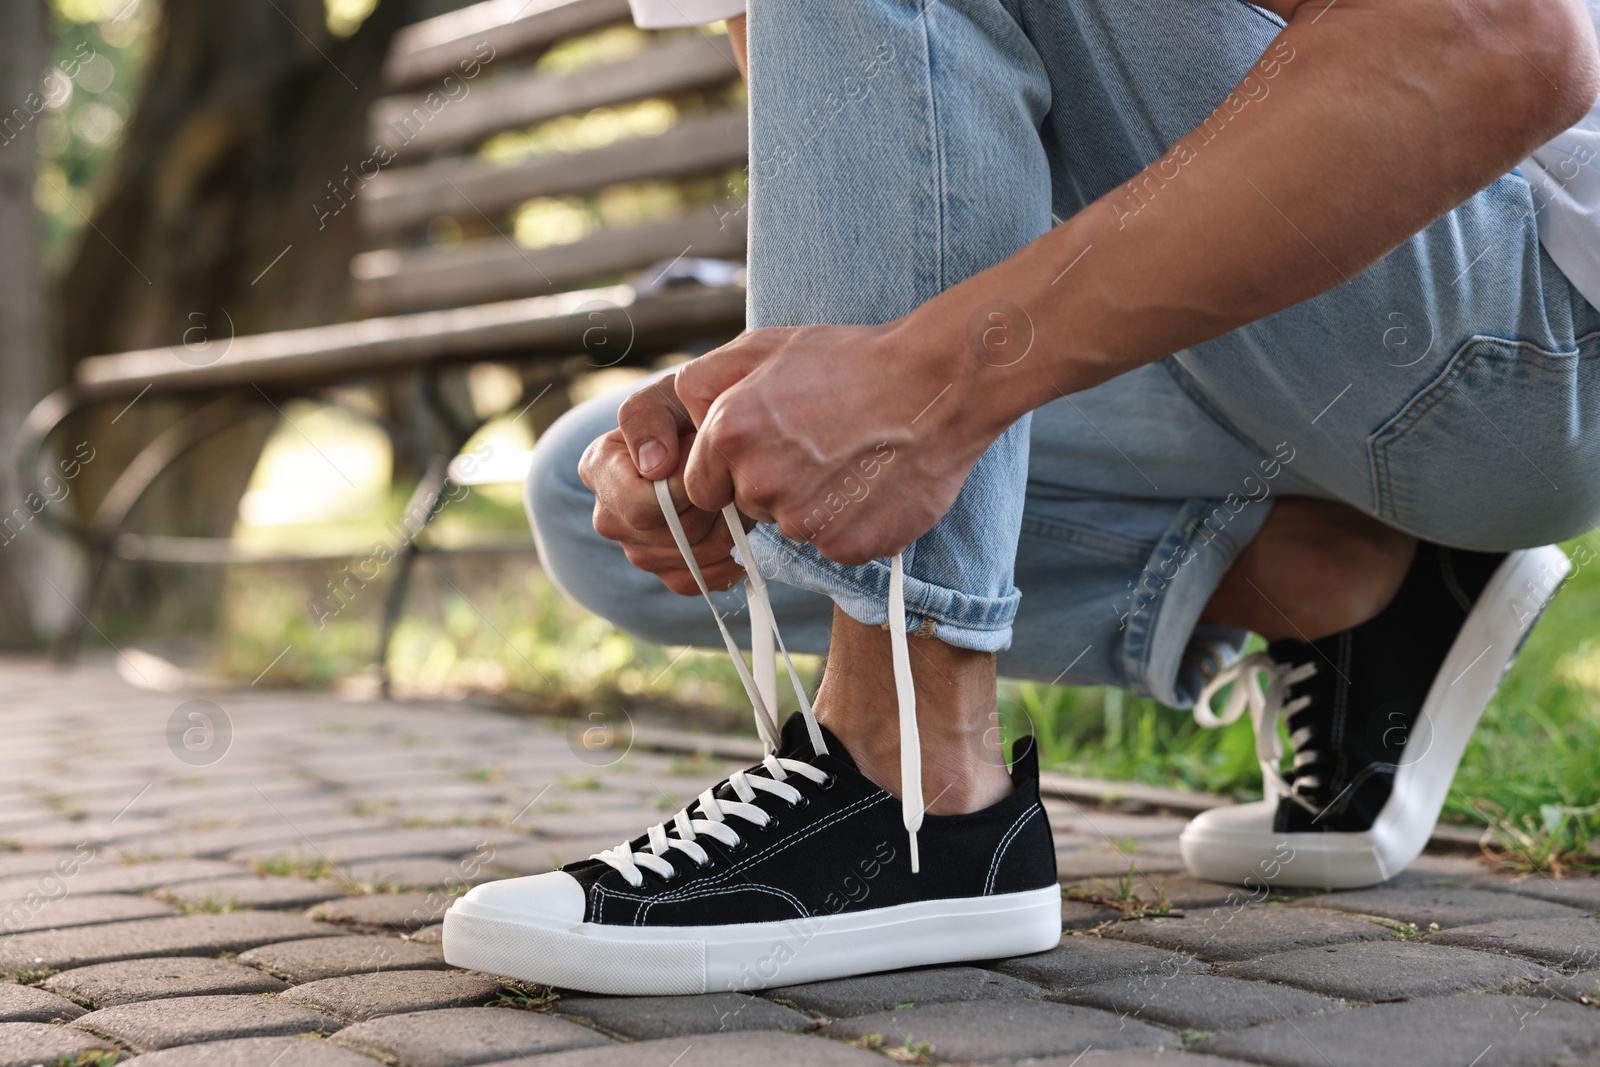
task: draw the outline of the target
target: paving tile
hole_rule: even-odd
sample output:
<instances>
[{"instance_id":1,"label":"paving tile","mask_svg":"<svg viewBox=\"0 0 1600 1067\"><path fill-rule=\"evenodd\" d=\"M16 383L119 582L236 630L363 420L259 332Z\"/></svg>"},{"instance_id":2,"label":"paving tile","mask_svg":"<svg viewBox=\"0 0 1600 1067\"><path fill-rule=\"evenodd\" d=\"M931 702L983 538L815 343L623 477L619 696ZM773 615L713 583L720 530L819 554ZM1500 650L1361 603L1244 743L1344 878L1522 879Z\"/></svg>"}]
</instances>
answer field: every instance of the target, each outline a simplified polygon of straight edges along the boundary
<instances>
[{"instance_id":1,"label":"paving tile","mask_svg":"<svg viewBox=\"0 0 1600 1067\"><path fill-rule=\"evenodd\" d=\"M1414 924L1423 930L1432 924L1448 928L1500 920L1561 918L1579 916L1581 912L1571 907L1539 899L1464 887L1381 888L1324 894L1295 901L1292 906L1317 908L1378 916Z\"/></svg>"},{"instance_id":2,"label":"paving tile","mask_svg":"<svg viewBox=\"0 0 1600 1067\"><path fill-rule=\"evenodd\" d=\"M413 932L442 921L445 912L459 897L441 892L411 892L407 893L384 893L334 899L311 909L307 916L320 921L376 932Z\"/></svg>"},{"instance_id":3,"label":"paving tile","mask_svg":"<svg viewBox=\"0 0 1600 1067\"><path fill-rule=\"evenodd\" d=\"M1351 916L1284 907L1249 905L1189 912L1184 918L1152 918L1120 923L1104 930L1103 937L1126 940L1215 960L1246 960L1290 949L1361 940L1390 940L1394 932L1380 925Z\"/></svg>"},{"instance_id":4,"label":"paving tile","mask_svg":"<svg viewBox=\"0 0 1600 1067\"><path fill-rule=\"evenodd\" d=\"M0 1067L39 1067L43 1064L51 1064L58 1059L96 1050L117 1051L114 1043L101 1037L67 1026L34 1022L0 1022Z\"/></svg>"},{"instance_id":5,"label":"paving tile","mask_svg":"<svg viewBox=\"0 0 1600 1067\"><path fill-rule=\"evenodd\" d=\"M1058 947L1043 953L999 961L991 965L997 971L1055 990L1068 989L1125 977L1148 975L1170 975L1206 969L1204 963L1181 953L1120 941L1080 935L1064 937Z\"/></svg>"},{"instance_id":6,"label":"paving tile","mask_svg":"<svg viewBox=\"0 0 1600 1067\"><path fill-rule=\"evenodd\" d=\"M762 996L796 1005L803 1010L837 1018L868 1014L874 1011L890 1010L903 1003L929 1004L968 1000L1042 997L1045 993L1039 986L1021 979L976 967L954 966L911 970L810 983L767 990Z\"/></svg>"},{"instance_id":7,"label":"paving tile","mask_svg":"<svg viewBox=\"0 0 1600 1067\"><path fill-rule=\"evenodd\" d=\"M1555 879L1543 874L1535 874L1517 878L1485 878L1476 885L1482 889L1525 896L1567 905L1588 913L1600 912L1600 876L1584 875Z\"/></svg>"},{"instance_id":8,"label":"paving tile","mask_svg":"<svg viewBox=\"0 0 1600 1067\"><path fill-rule=\"evenodd\" d=\"M1337 997L1359 1001L1386 1001L1478 990L1500 989L1519 984L1536 982L1551 976L1547 969L1524 960L1417 942L1352 942L1286 952L1229 967L1224 973L1234 977L1280 982Z\"/></svg>"},{"instance_id":9,"label":"paving tile","mask_svg":"<svg viewBox=\"0 0 1600 1067\"><path fill-rule=\"evenodd\" d=\"M310 861L323 855L332 862L341 864L368 860L422 856L456 857L474 852L483 844L516 835L506 831L474 828L394 829L376 833L342 834L320 837L308 833L316 843L314 849L299 838L290 848L274 844L247 845L231 851L226 858L239 863L288 856Z\"/></svg>"},{"instance_id":10,"label":"paving tile","mask_svg":"<svg viewBox=\"0 0 1600 1067\"><path fill-rule=\"evenodd\" d=\"M73 894L122 893L143 892L187 881L240 874L238 866L210 860L169 860L146 863L123 864L108 855L98 854L79 865L74 874L60 878ZM52 895L51 885L38 878L19 876L0 880L0 901L22 900L33 894Z\"/></svg>"},{"instance_id":11,"label":"paving tile","mask_svg":"<svg viewBox=\"0 0 1600 1067\"><path fill-rule=\"evenodd\" d=\"M1343 1008L1341 1001L1284 986L1202 974L1180 974L1171 976L1151 975L1121 979L1062 992L1058 1000L1097 1008L1149 1022L1185 1030L1208 1031L1231 1030L1300 1015Z\"/></svg>"},{"instance_id":12,"label":"paving tile","mask_svg":"<svg viewBox=\"0 0 1600 1067\"><path fill-rule=\"evenodd\" d=\"M14 830L6 834L6 839L15 847L37 849L72 849L84 843L99 846L159 831L165 827L165 821L158 818L133 816L113 822L107 819L72 821L53 823L26 830ZM136 788L127 791L129 799L137 792Z\"/></svg>"},{"instance_id":13,"label":"paving tile","mask_svg":"<svg viewBox=\"0 0 1600 1067\"><path fill-rule=\"evenodd\" d=\"M1485 951L1508 953L1550 964L1564 970L1600 967L1600 922L1586 917L1548 920L1516 920L1481 924L1434 934L1426 939L1430 944L1453 945Z\"/></svg>"},{"instance_id":14,"label":"paving tile","mask_svg":"<svg viewBox=\"0 0 1600 1067\"><path fill-rule=\"evenodd\" d=\"M482 866L470 856L459 861L437 858L421 857L375 860L344 865L339 868L344 877L357 884L382 890L468 886L508 876Z\"/></svg>"},{"instance_id":15,"label":"paving tile","mask_svg":"<svg viewBox=\"0 0 1600 1067\"><path fill-rule=\"evenodd\" d=\"M301 983L354 974L391 970L443 969L447 967L440 947L378 935L354 935L345 937L279 942L241 953L239 963L255 967L292 982Z\"/></svg>"},{"instance_id":16,"label":"paving tile","mask_svg":"<svg viewBox=\"0 0 1600 1067\"><path fill-rule=\"evenodd\" d=\"M1056 851L1058 880L1068 883L1089 879L1114 879L1126 875L1132 866L1139 876L1161 873L1178 873L1184 870L1181 859L1175 856L1155 855L1140 853L1122 853L1111 849L1083 848Z\"/></svg>"},{"instance_id":17,"label":"paving tile","mask_svg":"<svg viewBox=\"0 0 1600 1067\"><path fill-rule=\"evenodd\" d=\"M560 839L532 838L498 846L493 859L494 866L521 875L539 874L558 869L563 865L579 861L620 843L625 838L612 834L591 834L583 836ZM644 824L641 820L639 829L643 830Z\"/></svg>"},{"instance_id":18,"label":"paving tile","mask_svg":"<svg viewBox=\"0 0 1600 1067\"><path fill-rule=\"evenodd\" d=\"M225 907L265 909L303 909L344 895L344 887L333 881L311 881L298 878L242 873L231 877L188 882L159 891L163 898L198 908Z\"/></svg>"},{"instance_id":19,"label":"paving tile","mask_svg":"<svg viewBox=\"0 0 1600 1067\"><path fill-rule=\"evenodd\" d=\"M40 898L0 906L0 929L9 934L163 916L177 914L174 907L149 898L122 894L97 894L93 895L69 895L58 899Z\"/></svg>"},{"instance_id":20,"label":"paving tile","mask_svg":"<svg viewBox=\"0 0 1600 1067\"><path fill-rule=\"evenodd\" d=\"M1060 1056L1025 1060L1020 1062L1016 1067L1250 1067L1243 1061L1190 1052L1176 1046L1154 1049L1092 1050L1079 1057Z\"/></svg>"},{"instance_id":21,"label":"paving tile","mask_svg":"<svg viewBox=\"0 0 1600 1067\"><path fill-rule=\"evenodd\" d=\"M885 1067L886 1059L877 1053L818 1037L766 1031L746 1031L632 1042L496 1061L492 1067L668 1067L751 1067L752 1063L801 1067Z\"/></svg>"},{"instance_id":22,"label":"paving tile","mask_svg":"<svg viewBox=\"0 0 1600 1067\"><path fill-rule=\"evenodd\" d=\"M1063 896L1061 909L1063 930L1087 930L1122 918L1123 913L1116 909L1072 899Z\"/></svg>"},{"instance_id":23,"label":"paving tile","mask_svg":"<svg viewBox=\"0 0 1600 1067\"><path fill-rule=\"evenodd\" d=\"M368 833L386 828L381 820L336 813L326 800L313 809L301 804L292 812L280 802L276 811L257 796L245 812L261 811L268 819L257 821L236 815L233 820L240 825L167 827L162 833L119 843L119 849L126 852L179 857L222 858L233 852L253 847L266 849L269 854L303 846L306 839L321 843L348 834Z\"/></svg>"},{"instance_id":24,"label":"paving tile","mask_svg":"<svg viewBox=\"0 0 1600 1067\"><path fill-rule=\"evenodd\" d=\"M1198 1043L1196 1050L1284 1067L1370 1067L1374 1064L1403 1064L1407 1067L1545 1067L1561 1062L1592 1063L1600 1050L1600 1032L1593 1010L1576 1004L1535 998L1470 994L1372 1006L1348 1012L1289 1020L1216 1036Z\"/></svg>"},{"instance_id":25,"label":"paving tile","mask_svg":"<svg viewBox=\"0 0 1600 1067\"><path fill-rule=\"evenodd\" d=\"M1100 810L1076 804L1046 800L1045 804L1052 827L1069 833L1086 834L1102 841L1120 842L1124 839L1138 839L1158 837L1177 837L1190 821L1182 816L1138 815Z\"/></svg>"},{"instance_id":26,"label":"paving tile","mask_svg":"<svg viewBox=\"0 0 1600 1067\"><path fill-rule=\"evenodd\" d=\"M82 865L82 859L75 856L71 850L25 851L8 851L0 848L0 879L8 880L22 876L36 876L51 872L61 875L69 875ZM0 839L4 839L4 832L0 830Z\"/></svg>"},{"instance_id":27,"label":"paving tile","mask_svg":"<svg viewBox=\"0 0 1600 1067\"><path fill-rule=\"evenodd\" d=\"M40 988L3 982L0 986L0 1022L51 1022L57 1020L69 1021L85 1014L85 1009L54 993Z\"/></svg>"},{"instance_id":28,"label":"paving tile","mask_svg":"<svg viewBox=\"0 0 1600 1067\"><path fill-rule=\"evenodd\" d=\"M788 1007L750 995L731 992L684 996L611 997L599 996L563 996L555 1008L562 1016L589 1023L611 1033L634 1039L647 1039L736 1030L788 1029L801 1030L811 1027L810 1018Z\"/></svg>"},{"instance_id":29,"label":"paving tile","mask_svg":"<svg viewBox=\"0 0 1600 1067\"><path fill-rule=\"evenodd\" d=\"M319 1039L295 1036L246 1038L177 1047L149 1053L136 1058L140 1067L375 1067L372 1059Z\"/></svg>"},{"instance_id":30,"label":"paving tile","mask_svg":"<svg viewBox=\"0 0 1600 1067\"><path fill-rule=\"evenodd\" d=\"M226 994L238 995L276 992L286 988L284 983L255 969L229 960L201 957L170 957L166 958L126 960L77 968L54 975L41 984L44 988L97 1008L155 999Z\"/></svg>"},{"instance_id":31,"label":"paving tile","mask_svg":"<svg viewBox=\"0 0 1600 1067\"><path fill-rule=\"evenodd\" d=\"M139 1051L238 1038L332 1032L340 1027L337 1021L318 1012L272 997L249 995L216 995L144 1001L99 1009L78 1019L73 1026L119 1041Z\"/></svg>"},{"instance_id":32,"label":"paving tile","mask_svg":"<svg viewBox=\"0 0 1600 1067\"><path fill-rule=\"evenodd\" d=\"M1557 975L1546 979L1529 995L1554 996L1595 1006L1600 1006L1600 970L1588 970L1571 975Z\"/></svg>"},{"instance_id":33,"label":"paving tile","mask_svg":"<svg viewBox=\"0 0 1600 1067\"><path fill-rule=\"evenodd\" d=\"M20 970L46 968L61 970L98 963L146 957L208 955L243 951L266 943L320 936L343 936L343 931L298 917L267 912L238 912L149 919L16 935L0 940L0 974L14 974Z\"/></svg>"},{"instance_id":34,"label":"paving tile","mask_svg":"<svg viewBox=\"0 0 1600 1067\"><path fill-rule=\"evenodd\" d=\"M529 1056L569 1049L613 1044L612 1040L579 1024L542 1013L502 1008L474 1007L447 1009L390 1015L349 1026L333 1037L332 1042L405 1067L462 1067L515 1057Z\"/></svg>"},{"instance_id":35,"label":"paving tile","mask_svg":"<svg viewBox=\"0 0 1600 1067\"><path fill-rule=\"evenodd\" d=\"M869 1034L881 1034L886 1048L898 1047L906 1043L931 1045L934 1058L943 1061L1016 1060L1024 1057L1083 1052L1087 1047L1110 1048L1175 1044L1179 1038L1169 1031L1103 1011L1071 1005L1025 1000L988 1000L916 1007L834 1021L819 1032L830 1037L857 1039Z\"/></svg>"},{"instance_id":36,"label":"paving tile","mask_svg":"<svg viewBox=\"0 0 1600 1067\"><path fill-rule=\"evenodd\" d=\"M498 979L472 972L425 970L387 970L324 979L292 987L280 996L294 1002L351 1021L361 1021L386 1015L479 1005L499 994L503 988Z\"/></svg>"}]
</instances>

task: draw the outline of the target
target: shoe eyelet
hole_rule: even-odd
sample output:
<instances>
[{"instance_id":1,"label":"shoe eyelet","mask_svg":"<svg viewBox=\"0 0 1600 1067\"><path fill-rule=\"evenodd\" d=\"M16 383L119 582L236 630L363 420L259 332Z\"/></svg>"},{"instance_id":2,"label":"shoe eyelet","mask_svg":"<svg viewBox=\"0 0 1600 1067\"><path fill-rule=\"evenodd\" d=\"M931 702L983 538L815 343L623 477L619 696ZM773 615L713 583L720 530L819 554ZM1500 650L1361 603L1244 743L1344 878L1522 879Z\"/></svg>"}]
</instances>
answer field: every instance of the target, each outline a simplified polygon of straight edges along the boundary
<instances>
[{"instance_id":1,"label":"shoe eyelet","mask_svg":"<svg viewBox=\"0 0 1600 1067\"><path fill-rule=\"evenodd\" d=\"M775 816L770 816L766 824L758 828L763 832L769 833L777 830L780 825L780 820Z\"/></svg>"},{"instance_id":2,"label":"shoe eyelet","mask_svg":"<svg viewBox=\"0 0 1600 1067\"><path fill-rule=\"evenodd\" d=\"M791 810L802 810L808 807L811 802L808 796L802 794L797 800L791 803Z\"/></svg>"},{"instance_id":3,"label":"shoe eyelet","mask_svg":"<svg viewBox=\"0 0 1600 1067\"><path fill-rule=\"evenodd\" d=\"M837 775L830 773L819 785L819 789L823 791L831 790L837 783Z\"/></svg>"},{"instance_id":4,"label":"shoe eyelet","mask_svg":"<svg viewBox=\"0 0 1600 1067\"><path fill-rule=\"evenodd\" d=\"M669 883L674 881L680 876L678 871L675 867L672 872L672 873L662 876L663 883Z\"/></svg>"},{"instance_id":5,"label":"shoe eyelet","mask_svg":"<svg viewBox=\"0 0 1600 1067\"><path fill-rule=\"evenodd\" d=\"M708 857L708 858L705 862L696 864L696 869L702 871L707 871L715 868L716 865L714 860Z\"/></svg>"},{"instance_id":6,"label":"shoe eyelet","mask_svg":"<svg viewBox=\"0 0 1600 1067\"><path fill-rule=\"evenodd\" d=\"M741 836L734 844L725 846L729 854L738 854L744 852L748 847L748 842Z\"/></svg>"}]
</instances>

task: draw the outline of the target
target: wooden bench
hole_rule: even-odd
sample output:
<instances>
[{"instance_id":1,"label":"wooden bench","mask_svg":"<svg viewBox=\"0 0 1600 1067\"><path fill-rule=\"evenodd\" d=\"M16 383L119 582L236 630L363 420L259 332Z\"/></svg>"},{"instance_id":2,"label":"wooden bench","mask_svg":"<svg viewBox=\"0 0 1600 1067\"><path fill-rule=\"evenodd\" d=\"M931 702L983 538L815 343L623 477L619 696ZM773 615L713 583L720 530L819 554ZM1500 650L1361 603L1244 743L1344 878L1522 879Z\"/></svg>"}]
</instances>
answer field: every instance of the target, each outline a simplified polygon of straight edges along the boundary
<instances>
[{"instance_id":1,"label":"wooden bench","mask_svg":"<svg viewBox=\"0 0 1600 1067\"><path fill-rule=\"evenodd\" d=\"M83 610L57 647L66 656L77 649L111 560L225 563L335 558L243 553L227 539L131 534L126 526L140 499L170 463L236 422L243 411L346 383L412 376L429 402L433 422L397 444L432 455L410 504L432 519L445 495L451 458L485 420L450 403L439 380L451 367L486 361L543 364L557 377L562 369L636 364L671 350L708 348L736 334L743 326L743 286L672 282L686 262L743 259L745 232L742 201L732 187L707 201L703 191L744 166L747 142L745 112L736 94L738 75L726 37L698 30L645 34L638 50L612 61L555 71L539 61L578 38L629 21L627 0L491 0L404 28L395 38L384 72L392 91L368 113L373 155L339 174L319 212L355 211L365 247L350 264L354 297L367 319L237 338L200 353L178 346L92 357L78 364L75 381L35 406L19 440L24 485L37 484L55 432L73 412L100 405L121 407L146 394L189 394L198 401L190 414L149 441L129 460L86 522L71 523L48 509L40 516L75 538L87 554L86 576L75 603ZM513 213L535 197L592 197L606 188L643 181L697 184L701 200L631 227L599 230L570 243L528 249L512 239ZM659 131L572 151L531 153L509 162L483 158L483 146L494 139L604 108L634 108L655 100ZM429 543L425 532L401 547L384 612L378 659L381 670L416 554L449 550ZM443 244L428 238L440 226L460 236Z\"/></svg>"}]
</instances>

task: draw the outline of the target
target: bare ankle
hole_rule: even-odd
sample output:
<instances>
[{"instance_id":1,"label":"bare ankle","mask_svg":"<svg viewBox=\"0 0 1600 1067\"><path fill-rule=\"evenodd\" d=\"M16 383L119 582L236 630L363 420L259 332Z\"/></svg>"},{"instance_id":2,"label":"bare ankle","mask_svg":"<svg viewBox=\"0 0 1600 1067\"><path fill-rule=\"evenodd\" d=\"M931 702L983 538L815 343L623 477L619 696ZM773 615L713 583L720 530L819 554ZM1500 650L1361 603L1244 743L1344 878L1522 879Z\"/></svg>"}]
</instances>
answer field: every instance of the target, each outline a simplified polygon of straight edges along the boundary
<instances>
[{"instance_id":1,"label":"bare ankle","mask_svg":"<svg viewBox=\"0 0 1600 1067\"><path fill-rule=\"evenodd\" d=\"M1201 621L1251 630L1269 640L1316 640L1367 621L1382 611L1400 587L1414 555L1416 540L1345 504L1292 497L1278 503L1260 533L1240 555L1216 589Z\"/></svg>"},{"instance_id":2,"label":"bare ankle","mask_svg":"<svg viewBox=\"0 0 1600 1067\"><path fill-rule=\"evenodd\" d=\"M986 808L1012 791L999 739L994 656L954 648L936 640L911 638L911 662L917 697L924 797L930 814L958 814ZM899 736L888 631L856 622L836 608L826 670L816 698L816 715L843 743L864 775L897 796L900 790Z\"/></svg>"}]
</instances>

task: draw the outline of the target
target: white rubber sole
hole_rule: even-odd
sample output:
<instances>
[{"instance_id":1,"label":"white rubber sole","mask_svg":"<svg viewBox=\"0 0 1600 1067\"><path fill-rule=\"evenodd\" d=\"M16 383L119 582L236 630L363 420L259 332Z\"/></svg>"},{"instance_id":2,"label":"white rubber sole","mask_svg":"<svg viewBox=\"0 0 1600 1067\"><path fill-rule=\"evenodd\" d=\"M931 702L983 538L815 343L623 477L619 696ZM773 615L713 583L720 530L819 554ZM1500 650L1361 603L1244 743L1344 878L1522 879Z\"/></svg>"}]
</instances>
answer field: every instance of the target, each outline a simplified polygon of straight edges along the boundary
<instances>
[{"instance_id":1,"label":"white rubber sole","mask_svg":"<svg viewBox=\"0 0 1600 1067\"><path fill-rule=\"evenodd\" d=\"M1417 858L1429 841L1474 728L1529 632L1570 570L1568 558L1555 545L1511 553L1498 568L1463 625L1429 691L1406 748L1421 755L1402 764L1395 773L1392 794L1369 831L1359 833L1277 833L1272 829L1276 800L1210 810L1193 820L1179 837L1180 852L1188 870L1197 877L1227 883L1346 889L1375 885L1395 876Z\"/></svg>"},{"instance_id":2,"label":"white rubber sole","mask_svg":"<svg viewBox=\"0 0 1600 1067\"><path fill-rule=\"evenodd\" d=\"M784 922L698 927L640 927L549 921L463 900L445 914L443 942L446 961L455 966L567 989L617 995L666 995L753 990L914 966L1003 957L1045 951L1060 942L1061 892L1055 885L1021 893L920 902L860 912L800 918Z\"/></svg>"}]
</instances>

